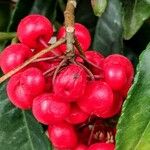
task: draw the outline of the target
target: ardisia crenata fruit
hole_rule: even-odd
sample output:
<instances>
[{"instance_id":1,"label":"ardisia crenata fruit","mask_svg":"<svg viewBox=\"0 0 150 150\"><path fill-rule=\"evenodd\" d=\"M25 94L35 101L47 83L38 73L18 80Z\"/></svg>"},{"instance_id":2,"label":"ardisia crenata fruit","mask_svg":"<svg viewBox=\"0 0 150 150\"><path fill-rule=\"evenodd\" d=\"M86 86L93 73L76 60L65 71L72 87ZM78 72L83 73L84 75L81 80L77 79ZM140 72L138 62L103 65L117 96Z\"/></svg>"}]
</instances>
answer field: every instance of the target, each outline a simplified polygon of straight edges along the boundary
<instances>
[{"instance_id":1,"label":"ardisia crenata fruit","mask_svg":"<svg viewBox=\"0 0 150 150\"><path fill-rule=\"evenodd\" d=\"M10 100L15 106L20 108L23 109L27 109L31 108L33 99L35 97L43 92L44 92L45 86L45 80L43 74L36 68L30 68L22 72L18 73L11 77L7 85L7 93Z\"/></svg>"},{"instance_id":2,"label":"ardisia crenata fruit","mask_svg":"<svg viewBox=\"0 0 150 150\"><path fill-rule=\"evenodd\" d=\"M79 144L76 146L77 147L72 150L87 150L89 148L85 145L83 144Z\"/></svg>"},{"instance_id":3,"label":"ardisia crenata fruit","mask_svg":"<svg viewBox=\"0 0 150 150\"><path fill-rule=\"evenodd\" d=\"M41 47L42 44L41 44L40 40L44 41L46 44L49 41L53 33L53 28L51 22L45 17L41 15L37 14L31 14L33 15L29 15L22 19L19 24L17 30L17 35L21 43L23 43L27 45L31 48L36 48Z\"/></svg>"},{"instance_id":4,"label":"ardisia crenata fruit","mask_svg":"<svg viewBox=\"0 0 150 150\"><path fill-rule=\"evenodd\" d=\"M66 148L66 149L68 148L73 149L77 144L77 137L76 132L72 125L71 125L67 123L62 123L58 125L49 126L48 128L48 132L50 140L55 147L60 148Z\"/></svg>"},{"instance_id":5,"label":"ardisia crenata fruit","mask_svg":"<svg viewBox=\"0 0 150 150\"><path fill-rule=\"evenodd\" d=\"M6 73L22 64L23 62L32 56L32 52L31 51L26 45L20 43L18 44L13 44L5 48L0 54L0 66L3 72Z\"/></svg>"},{"instance_id":6,"label":"ardisia crenata fruit","mask_svg":"<svg viewBox=\"0 0 150 150\"><path fill-rule=\"evenodd\" d=\"M70 111L70 105L67 103L62 102L58 101L57 100L56 96L53 94L43 94L39 96L34 99L33 102L32 110L33 114L38 121L44 124L57 124L64 121L67 116L69 115Z\"/></svg>"},{"instance_id":7,"label":"ardisia crenata fruit","mask_svg":"<svg viewBox=\"0 0 150 150\"><path fill-rule=\"evenodd\" d=\"M60 100L64 100L69 102L74 101L75 101L81 96L84 94L85 89L87 82L87 75L83 68L80 67L80 66L73 64L71 64L61 71L56 78L56 79L53 86L55 94L59 97L60 97Z\"/></svg>"},{"instance_id":8,"label":"ardisia crenata fruit","mask_svg":"<svg viewBox=\"0 0 150 150\"><path fill-rule=\"evenodd\" d=\"M91 70L94 75L98 75L102 74L102 69L103 65L104 57L103 55L95 51L87 51L86 50L85 55L87 59L88 60L100 68L101 68L101 70L91 65L89 65L89 69L91 69Z\"/></svg>"},{"instance_id":9,"label":"ardisia crenata fruit","mask_svg":"<svg viewBox=\"0 0 150 150\"><path fill-rule=\"evenodd\" d=\"M114 103L113 92L109 85L107 83L100 81L90 81L87 86L85 90L85 92L83 96L78 100L78 103L81 109L85 112L89 114L97 113L97 111L99 112L99 116L103 116L104 117L110 115L111 117L111 114L109 114L110 110Z\"/></svg>"},{"instance_id":10,"label":"ardisia crenata fruit","mask_svg":"<svg viewBox=\"0 0 150 150\"><path fill-rule=\"evenodd\" d=\"M121 91L119 90L123 89L127 82L127 76L125 71L126 71L124 67L118 64L109 64L105 66L104 71L104 76L105 80L114 91Z\"/></svg>"},{"instance_id":11,"label":"ardisia crenata fruit","mask_svg":"<svg viewBox=\"0 0 150 150\"><path fill-rule=\"evenodd\" d=\"M97 144L93 144L86 150L115 150L115 145L111 143L95 143Z\"/></svg>"},{"instance_id":12,"label":"ardisia crenata fruit","mask_svg":"<svg viewBox=\"0 0 150 150\"><path fill-rule=\"evenodd\" d=\"M91 43L91 38L90 33L87 28L83 25L79 23L75 23L75 27L74 25L75 31L75 35L77 38L81 46L81 48L85 51L88 49ZM57 39L59 39L63 37L65 37L66 33L65 28L63 25L59 30L57 35ZM63 52L67 51L66 50L66 44L61 44L63 45L59 46L60 50Z\"/></svg>"},{"instance_id":13,"label":"ardisia crenata fruit","mask_svg":"<svg viewBox=\"0 0 150 150\"><path fill-rule=\"evenodd\" d=\"M81 110L77 104L76 103L72 103L71 105L71 109L70 113L66 119L66 121L70 123L71 124L79 124L84 122L88 119L89 115Z\"/></svg>"}]
</instances>

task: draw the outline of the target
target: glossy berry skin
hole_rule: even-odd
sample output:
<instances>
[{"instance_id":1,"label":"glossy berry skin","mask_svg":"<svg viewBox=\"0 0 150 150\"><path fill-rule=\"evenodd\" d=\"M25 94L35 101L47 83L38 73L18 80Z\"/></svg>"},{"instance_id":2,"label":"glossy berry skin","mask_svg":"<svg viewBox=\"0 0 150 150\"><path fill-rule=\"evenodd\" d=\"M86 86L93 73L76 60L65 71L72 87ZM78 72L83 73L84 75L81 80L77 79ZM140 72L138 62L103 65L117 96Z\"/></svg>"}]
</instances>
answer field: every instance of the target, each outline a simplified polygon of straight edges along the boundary
<instances>
[{"instance_id":1,"label":"glossy berry skin","mask_svg":"<svg viewBox=\"0 0 150 150\"><path fill-rule=\"evenodd\" d=\"M113 90L118 91L122 89L123 89L127 82L127 76L125 71L126 71L124 67L118 64L111 64L107 65L104 69L104 76L105 80Z\"/></svg>"},{"instance_id":2,"label":"glossy berry skin","mask_svg":"<svg viewBox=\"0 0 150 150\"><path fill-rule=\"evenodd\" d=\"M24 85L24 87L32 93L32 95L36 96L42 93L43 92L44 92L46 84L45 79L42 73L39 69L32 67L27 69L23 72L22 73L20 80L20 84Z\"/></svg>"},{"instance_id":3,"label":"glossy berry skin","mask_svg":"<svg viewBox=\"0 0 150 150\"><path fill-rule=\"evenodd\" d=\"M21 85L20 82L21 73L19 73L11 77L9 81L8 80L7 89L7 94L10 101L17 107L21 109L27 109L31 108L33 99L33 96L30 91L29 91L24 88L25 87Z\"/></svg>"},{"instance_id":4,"label":"glossy berry skin","mask_svg":"<svg viewBox=\"0 0 150 150\"><path fill-rule=\"evenodd\" d=\"M20 108L23 109L27 109L31 108L32 104L33 98L44 91L45 85L45 81L43 76L41 72L36 68L30 68L22 72L21 72L11 77L7 85L7 93L10 100L15 106Z\"/></svg>"},{"instance_id":5,"label":"glossy berry skin","mask_svg":"<svg viewBox=\"0 0 150 150\"><path fill-rule=\"evenodd\" d=\"M1 52L0 57L0 65L3 72L6 73L20 65L26 60L33 55L32 54L32 53L30 49L25 45L20 43L21 44L13 44L7 47Z\"/></svg>"},{"instance_id":6,"label":"glossy berry skin","mask_svg":"<svg viewBox=\"0 0 150 150\"><path fill-rule=\"evenodd\" d=\"M85 54L86 58L91 62L96 65L100 68L102 69L103 66L104 56L98 52L94 51L86 51ZM91 65L89 67L91 70L93 74L98 75L102 73L102 70L99 69Z\"/></svg>"},{"instance_id":7,"label":"glossy berry skin","mask_svg":"<svg viewBox=\"0 0 150 150\"><path fill-rule=\"evenodd\" d=\"M104 115L101 111L101 109L96 110L94 113L96 116L104 118L109 118L114 116L120 112L122 104L123 104L123 97L121 96L122 95L116 92L113 92L113 103L109 108L106 114L105 112Z\"/></svg>"},{"instance_id":8,"label":"glossy berry skin","mask_svg":"<svg viewBox=\"0 0 150 150\"><path fill-rule=\"evenodd\" d=\"M55 95L53 94L43 94L39 96L34 99L33 102L32 110L33 114L38 121L44 124L57 124L61 122L68 116L70 111L70 107L68 103L61 102L57 101L57 99Z\"/></svg>"},{"instance_id":9,"label":"glossy berry skin","mask_svg":"<svg viewBox=\"0 0 150 150\"><path fill-rule=\"evenodd\" d=\"M90 33L87 28L83 25L79 23L75 23L75 35L77 38L83 50L86 51L89 47L91 43L91 38ZM57 35L57 39L59 39L63 37L65 37L66 33L65 28L63 25L59 30ZM59 47L62 51L63 52L65 52L66 48L66 46L67 45L63 44Z\"/></svg>"},{"instance_id":10,"label":"glossy berry skin","mask_svg":"<svg viewBox=\"0 0 150 150\"><path fill-rule=\"evenodd\" d=\"M122 55L118 54L111 54L113 55L109 55L109 56L105 58L104 63L104 67L106 67L108 65L112 64L116 64L122 66L125 70L126 75L128 80L131 82L133 79L134 71L133 66L130 60L126 57Z\"/></svg>"},{"instance_id":11,"label":"glossy berry skin","mask_svg":"<svg viewBox=\"0 0 150 150\"><path fill-rule=\"evenodd\" d=\"M97 144L93 144L86 150L115 150L115 145L111 143L95 143Z\"/></svg>"},{"instance_id":12,"label":"glossy berry skin","mask_svg":"<svg viewBox=\"0 0 150 150\"><path fill-rule=\"evenodd\" d=\"M83 144L79 144L76 146L77 147L72 150L87 150L89 148Z\"/></svg>"},{"instance_id":13,"label":"glossy berry skin","mask_svg":"<svg viewBox=\"0 0 150 150\"><path fill-rule=\"evenodd\" d=\"M47 43L50 39L53 33L53 28L51 22L45 17L41 15L35 14L31 14L33 15L29 15L22 19L19 24L17 30L17 35L21 43L23 43L27 45L31 48L36 48L41 46L40 42L39 41L40 38Z\"/></svg>"},{"instance_id":14,"label":"glossy berry skin","mask_svg":"<svg viewBox=\"0 0 150 150\"><path fill-rule=\"evenodd\" d=\"M109 113L110 110L109 110L112 106L114 102L112 89L110 87L107 83L100 81L92 81L88 83L87 87L83 96L79 99L78 103L81 109L85 112L90 114L92 113L97 114L97 112L99 112L99 116L101 116L105 118L105 116L112 115L110 114Z\"/></svg>"},{"instance_id":15,"label":"glossy berry skin","mask_svg":"<svg viewBox=\"0 0 150 150\"><path fill-rule=\"evenodd\" d=\"M62 97L67 101L76 101L80 96L84 94L85 89L87 81L87 75L83 68L80 67L80 66L73 64L72 64L68 66L63 70L58 75L53 86L54 87L54 91L57 96L61 98Z\"/></svg>"},{"instance_id":16,"label":"glossy berry skin","mask_svg":"<svg viewBox=\"0 0 150 150\"><path fill-rule=\"evenodd\" d=\"M58 148L66 148L66 149L68 148L73 149L77 144L77 137L76 132L73 127L73 126L67 123L62 123L58 125L49 126L48 129L49 138L53 145Z\"/></svg>"},{"instance_id":17,"label":"glossy berry skin","mask_svg":"<svg viewBox=\"0 0 150 150\"><path fill-rule=\"evenodd\" d=\"M72 105L71 103L71 109L70 113L66 119L67 122L71 124L79 124L84 122L88 119L89 115L82 111L77 104L73 103Z\"/></svg>"},{"instance_id":18,"label":"glossy berry skin","mask_svg":"<svg viewBox=\"0 0 150 150\"><path fill-rule=\"evenodd\" d=\"M130 60L124 56L119 54L112 54L105 58L104 63L104 68L111 64L114 64L122 66L125 70L127 81L126 85L124 87L120 92L122 95L122 96L126 97L128 91L131 85L133 79L134 73L133 65L132 64Z\"/></svg>"}]
</instances>

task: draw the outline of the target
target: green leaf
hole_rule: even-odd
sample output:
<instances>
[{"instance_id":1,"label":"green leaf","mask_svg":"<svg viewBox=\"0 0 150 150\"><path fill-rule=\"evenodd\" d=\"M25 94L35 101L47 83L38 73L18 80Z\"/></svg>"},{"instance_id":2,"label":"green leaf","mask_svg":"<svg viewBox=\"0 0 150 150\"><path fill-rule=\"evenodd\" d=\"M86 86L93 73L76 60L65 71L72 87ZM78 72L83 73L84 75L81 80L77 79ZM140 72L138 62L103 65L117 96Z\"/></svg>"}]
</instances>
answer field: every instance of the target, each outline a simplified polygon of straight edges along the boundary
<instances>
[{"instance_id":1,"label":"green leaf","mask_svg":"<svg viewBox=\"0 0 150 150\"><path fill-rule=\"evenodd\" d=\"M149 70L150 64L150 42L145 51L140 55L139 62L137 69L137 72L135 78L134 83L128 94L128 96L123 106L123 109L122 114L119 120L117 132L116 143L116 149L119 150L149 150L150 148L150 97L150 68Z\"/></svg>"},{"instance_id":2,"label":"green leaf","mask_svg":"<svg viewBox=\"0 0 150 150\"><path fill-rule=\"evenodd\" d=\"M8 30L9 31L16 31L18 24L23 17L29 14L31 10L34 3L34 0L29 0L28 2L25 0L19 0L13 12L9 23Z\"/></svg>"},{"instance_id":3,"label":"green leaf","mask_svg":"<svg viewBox=\"0 0 150 150\"><path fill-rule=\"evenodd\" d=\"M31 13L34 13L43 15L47 17L53 21L55 19L56 15L56 9L57 1L51 0L32 0L28 1L28 4L26 0L19 0L14 10L11 18L10 23L8 27L8 31L16 31L17 26L21 19L27 15Z\"/></svg>"},{"instance_id":4,"label":"green leaf","mask_svg":"<svg viewBox=\"0 0 150 150\"><path fill-rule=\"evenodd\" d=\"M22 111L13 106L12 105L8 99L5 90L6 92L6 83L4 83L0 85L0 150L51 150L50 142L48 140L41 126L34 118L29 111Z\"/></svg>"},{"instance_id":5,"label":"green leaf","mask_svg":"<svg viewBox=\"0 0 150 150\"><path fill-rule=\"evenodd\" d=\"M56 11L57 1L53 0L36 0L34 3L33 7L32 8L31 13L35 13L43 15L50 19L52 21L54 21L56 16Z\"/></svg>"},{"instance_id":6,"label":"green leaf","mask_svg":"<svg viewBox=\"0 0 150 150\"><path fill-rule=\"evenodd\" d=\"M122 3L123 1L124 13L123 21L124 33L124 37L125 39L129 39L137 32L144 22L144 21L150 17L150 0L123 0Z\"/></svg>"},{"instance_id":7,"label":"green leaf","mask_svg":"<svg viewBox=\"0 0 150 150\"><path fill-rule=\"evenodd\" d=\"M95 15L100 17L102 15L106 8L107 4L107 0L91 0L92 7Z\"/></svg>"},{"instance_id":8,"label":"green leaf","mask_svg":"<svg viewBox=\"0 0 150 150\"><path fill-rule=\"evenodd\" d=\"M121 4L119 0L110 0L106 9L106 10L101 17L99 17L96 28L93 45L93 49L99 51L106 56L113 53L121 53L122 51L122 14L121 16L122 9Z\"/></svg>"}]
</instances>

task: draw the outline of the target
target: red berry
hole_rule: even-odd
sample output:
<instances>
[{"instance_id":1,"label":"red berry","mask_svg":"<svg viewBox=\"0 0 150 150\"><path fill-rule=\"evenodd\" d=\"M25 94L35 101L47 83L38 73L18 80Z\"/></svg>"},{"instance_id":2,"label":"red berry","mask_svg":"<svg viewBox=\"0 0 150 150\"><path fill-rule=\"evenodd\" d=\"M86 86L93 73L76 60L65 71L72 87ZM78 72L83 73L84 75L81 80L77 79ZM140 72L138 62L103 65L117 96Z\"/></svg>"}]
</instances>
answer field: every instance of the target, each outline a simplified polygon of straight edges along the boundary
<instances>
[{"instance_id":1,"label":"red berry","mask_svg":"<svg viewBox=\"0 0 150 150\"><path fill-rule=\"evenodd\" d=\"M96 110L94 114L97 116L104 118L107 118L112 117L118 113L120 112L123 101L123 97L118 93L114 93L113 96L113 102L112 106L110 106L108 111L106 113L102 113L100 109Z\"/></svg>"},{"instance_id":2,"label":"red berry","mask_svg":"<svg viewBox=\"0 0 150 150\"><path fill-rule=\"evenodd\" d=\"M109 111L109 110L112 106L114 102L113 95L113 93L110 87L107 83L100 81L91 81L87 86L87 87L84 94L79 100L79 102L78 102L81 109L87 113L91 114L92 113L96 113L97 111L99 112L99 116L103 116L108 115Z\"/></svg>"},{"instance_id":3,"label":"red berry","mask_svg":"<svg viewBox=\"0 0 150 150\"><path fill-rule=\"evenodd\" d=\"M82 111L77 104L73 103L72 105L71 103L71 111L69 115L66 119L66 121L70 123L71 124L77 124L85 122L89 116L89 115Z\"/></svg>"},{"instance_id":4,"label":"red berry","mask_svg":"<svg viewBox=\"0 0 150 150\"><path fill-rule=\"evenodd\" d=\"M26 69L24 72L23 71L20 79L20 85L21 83L24 87L25 88L31 92L32 94L32 95L36 96L42 93L43 92L44 92L46 84L45 81L45 79L42 73L39 69L33 67L31 68Z\"/></svg>"},{"instance_id":5,"label":"red berry","mask_svg":"<svg viewBox=\"0 0 150 150\"><path fill-rule=\"evenodd\" d=\"M79 144L76 146L77 147L72 150L87 150L89 148L83 144Z\"/></svg>"},{"instance_id":6,"label":"red berry","mask_svg":"<svg viewBox=\"0 0 150 150\"><path fill-rule=\"evenodd\" d=\"M91 43L91 38L90 33L87 28L83 25L79 23L75 23L75 35L77 38L83 50L86 51L89 47ZM59 39L63 37L65 37L66 33L65 28L64 26L60 28L57 35L57 39ZM61 52L65 52L66 48L66 45L64 44L63 43L60 47L60 49L63 51Z\"/></svg>"},{"instance_id":7,"label":"red berry","mask_svg":"<svg viewBox=\"0 0 150 150\"><path fill-rule=\"evenodd\" d=\"M58 102L56 96L53 94L44 94L42 95L41 95L37 97L33 100L33 105L32 110L33 114L38 121L44 124L56 124L61 122L68 116L70 111L70 107L69 104L62 102Z\"/></svg>"},{"instance_id":8,"label":"red berry","mask_svg":"<svg viewBox=\"0 0 150 150\"><path fill-rule=\"evenodd\" d=\"M104 63L104 69L107 65L112 64L117 64L123 67L125 70L127 78L130 82L133 80L134 71L133 66L130 60L126 57L122 55L118 54L111 54L113 55L109 55L109 56L105 58Z\"/></svg>"},{"instance_id":9,"label":"red berry","mask_svg":"<svg viewBox=\"0 0 150 150\"><path fill-rule=\"evenodd\" d=\"M86 58L91 62L100 68L104 67L103 66L104 56L101 54L95 51L86 51L85 54ZM102 74L101 70L91 65L89 67L93 73L94 74L99 75L101 72Z\"/></svg>"},{"instance_id":10,"label":"red berry","mask_svg":"<svg viewBox=\"0 0 150 150\"><path fill-rule=\"evenodd\" d=\"M85 89L87 81L87 76L85 71L84 70L84 69L77 65L73 64L68 66L63 70L62 70L58 76L57 77L53 86L54 86L54 91L59 98L64 97L62 98L67 100L65 101L74 101L82 95L84 94Z\"/></svg>"},{"instance_id":11,"label":"red berry","mask_svg":"<svg viewBox=\"0 0 150 150\"><path fill-rule=\"evenodd\" d=\"M47 43L50 39L53 33L53 28L51 22L45 17L41 15L35 14L31 14L33 15L29 15L22 19L18 26L17 31L17 35L20 41L25 44L29 46L31 48L36 48L41 46L41 42L40 44L39 39L41 39Z\"/></svg>"},{"instance_id":12,"label":"red berry","mask_svg":"<svg viewBox=\"0 0 150 150\"><path fill-rule=\"evenodd\" d=\"M20 82L21 73L19 73L11 77L9 81L8 80L7 88L7 92L9 99L15 106L20 108L23 109L28 109L30 108L32 104L33 96L32 97L31 92L25 89L24 86L21 85Z\"/></svg>"},{"instance_id":13,"label":"red berry","mask_svg":"<svg viewBox=\"0 0 150 150\"><path fill-rule=\"evenodd\" d=\"M41 72L36 68L30 68L22 72L17 74L11 77L7 85L7 93L10 100L15 106L20 108L23 109L27 109L31 107L32 105L33 98L44 91L45 85L45 81L43 76Z\"/></svg>"},{"instance_id":14,"label":"red berry","mask_svg":"<svg viewBox=\"0 0 150 150\"><path fill-rule=\"evenodd\" d=\"M70 149L76 146L77 144L77 136L75 131L73 127L74 126L69 125L71 124L64 123L62 123L58 125L49 126L48 131L50 140L55 147L62 148L70 148Z\"/></svg>"},{"instance_id":15,"label":"red berry","mask_svg":"<svg viewBox=\"0 0 150 150\"><path fill-rule=\"evenodd\" d=\"M95 143L97 144L93 144L87 149L90 150L114 150L115 149L115 145L111 143Z\"/></svg>"},{"instance_id":16,"label":"red berry","mask_svg":"<svg viewBox=\"0 0 150 150\"><path fill-rule=\"evenodd\" d=\"M105 80L113 90L118 91L120 91L125 86L127 82L127 78L126 74L125 70L126 72L125 68L122 68L124 67L118 64L109 64L105 66L104 69L104 76Z\"/></svg>"},{"instance_id":17,"label":"red berry","mask_svg":"<svg viewBox=\"0 0 150 150\"><path fill-rule=\"evenodd\" d=\"M31 51L26 45L22 44L13 44L7 47L1 52L0 57L0 65L3 72L6 73L20 65L27 59L32 56L32 52Z\"/></svg>"}]
</instances>

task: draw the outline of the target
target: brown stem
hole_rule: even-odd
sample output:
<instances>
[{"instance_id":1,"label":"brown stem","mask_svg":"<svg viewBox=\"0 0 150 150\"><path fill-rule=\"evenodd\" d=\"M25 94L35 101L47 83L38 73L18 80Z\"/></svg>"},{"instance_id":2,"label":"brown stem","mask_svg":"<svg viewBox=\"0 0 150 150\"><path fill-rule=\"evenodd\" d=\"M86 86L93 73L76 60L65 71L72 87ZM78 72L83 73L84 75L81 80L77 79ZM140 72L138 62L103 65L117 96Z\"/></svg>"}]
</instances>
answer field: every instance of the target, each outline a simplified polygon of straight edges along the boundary
<instances>
[{"instance_id":1,"label":"brown stem","mask_svg":"<svg viewBox=\"0 0 150 150\"><path fill-rule=\"evenodd\" d=\"M78 62L76 62L77 64L78 65L82 67L89 75L91 79L91 80L95 80L95 78L92 72L86 67L82 64Z\"/></svg>"},{"instance_id":2,"label":"brown stem","mask_svg":"<svg viewBox=\"0 0 150 150\"><path fill-rule=\"evenodd\" d=\"M0 83L1 83L16 73L28 65L36 59L40 57L56 47L62 44L66 41L63 37L62 39L58 40L58 41L49 47L45 49L44 49L27 60L21 65L7 73L0 78Z\"/></svg>"},{"instance_id":3,"label":"brown stem","mask_svg":"<svg viewBox=\"0 0 150 150\"><path fill-rule=\"evenodd\" d=\"M81 47L80 43L78 41L76 35L74 38L75 40L75 44L74 42L75 46L79 52L81 56L82 55L84 58L85 56L83 49Z\"/></svg>"},{"instance_id":4,"label":"brown stem","mask_svg":"<svg viewBox=\"0 0 150 150\"><path fill-rule=\"evenodd\" d=\"M49 46L42 38L39 38L39 42L46 48L50 47ZM50 52L54 54L54 56L58 56L58 54L54 51L53 50Z\"/></svg>"},{"instance_id":5,"label":"brown stem","mask_svg":"<svg viewBox=\"0 0 150 150\"><path fill-rule=\"evenodd\" d=\"M94 125L92 127L89 139L88 140L88 145L90 145L92 140L92 135L93 137L95 126L95 122Z\"/></svg>"},{"instance_id":6,"label":"brown stem","mask_svg":"<svg viewBox=\"0 0 150 150\"><path fill-rule=\"evenodd\" d=\"M60 69L65 63L67 60L65 57L59 64L56 69L53 75L53 77L52 82L54 86L54 84L55 80L58 73Z\"/></svg>"},{"instance_id":7,"label":"brown stem","mask_svg":"<svg viewBox=\"0 0 150 150\"><path fill-rule=\"evenodd\" d=\"M96 68L102 71L102 68L96 65L92 62L90 61L85 57L81 55L79 56L86 62Z\"/></svg>"},{"instance_id":8,"label":"brown stem","mask_svg":"<svg viewBox=\"0 0 150 150\"><path fill-rule=\"evenodd\" d=\"M55 60L56 58L61 59L64 57L62 56L58 57L60 56L55 56L53 57L47 57L39 58L33 61L33 63L36 62L46 61L51 60Z\"/></svg>"},{"instance_id":9,"label":"brown stem","mask_svg":"<svg viewBox=\"0 0 150 150\"><path fill-rule=\"evenodd\" d=\"M67 47L66 54L67 56L72 57L74 56L74 29L75 31L74 26L74 21L75 17L74 15L74 11L76 7L76 2L77 4L76 0L68 0L65 12L64 13L65 20L66 34L66 43Z\"/></svg>"}]
</instances>

